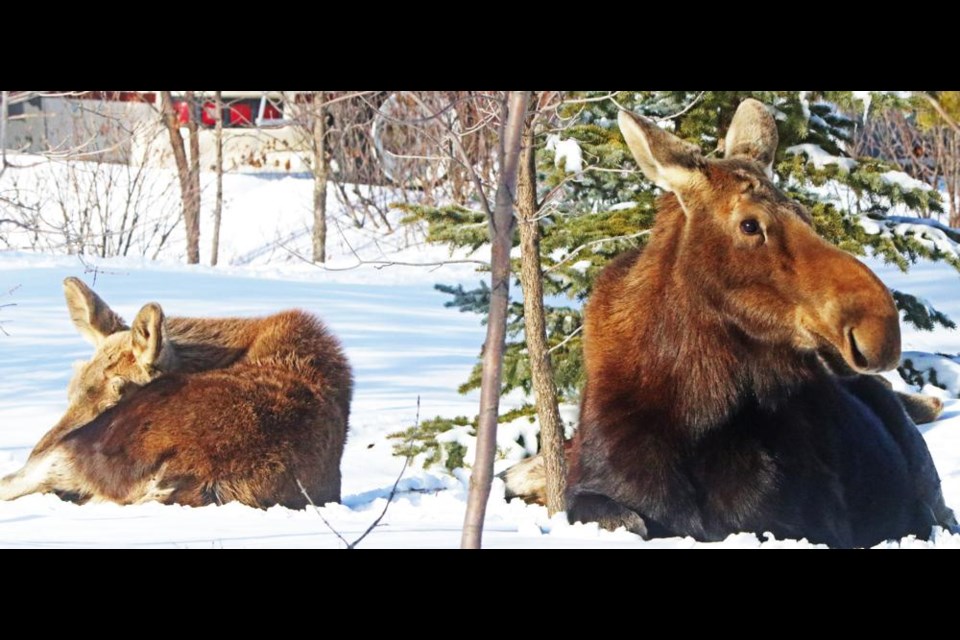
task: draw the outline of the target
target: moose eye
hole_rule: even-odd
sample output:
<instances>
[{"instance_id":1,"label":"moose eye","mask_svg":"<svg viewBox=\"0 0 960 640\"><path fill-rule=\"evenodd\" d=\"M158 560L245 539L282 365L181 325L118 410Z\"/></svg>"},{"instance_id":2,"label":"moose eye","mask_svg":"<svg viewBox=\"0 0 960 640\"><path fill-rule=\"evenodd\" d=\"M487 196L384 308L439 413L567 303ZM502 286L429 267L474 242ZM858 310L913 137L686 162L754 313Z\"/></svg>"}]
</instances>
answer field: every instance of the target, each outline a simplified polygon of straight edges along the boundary
<instances>
[{"instance_id":1,"label":"moose eye","mask_svg":"<svg viewBox=\"0 0 960 640\"><path fill-rule=\"evenodd\" d=\"M755 219L746 219L741 221L739 227L742 232L747 235L754 235L760 232L760 226L759 222Z\"/></svg>"}]
</instances>

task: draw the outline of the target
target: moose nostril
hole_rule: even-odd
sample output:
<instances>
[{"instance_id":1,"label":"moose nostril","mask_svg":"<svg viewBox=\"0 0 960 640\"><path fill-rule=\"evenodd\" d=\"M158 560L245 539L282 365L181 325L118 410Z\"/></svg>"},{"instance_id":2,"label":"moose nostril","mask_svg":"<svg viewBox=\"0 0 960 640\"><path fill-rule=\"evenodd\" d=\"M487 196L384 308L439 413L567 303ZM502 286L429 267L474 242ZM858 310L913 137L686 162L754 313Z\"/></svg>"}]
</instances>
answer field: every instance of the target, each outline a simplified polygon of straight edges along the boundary
<instances>
[{"instance_id":1,"label":"moose nostril","mask_svg":"<svg viewBox=\"0 0 960 640\"><path fill-rule=\"evenodd\" d=\"M869 368L869 361L860 350L856 341L853 328L847 330L847 336L854 364L863 371Z\"/></svg>"}]
</instances>

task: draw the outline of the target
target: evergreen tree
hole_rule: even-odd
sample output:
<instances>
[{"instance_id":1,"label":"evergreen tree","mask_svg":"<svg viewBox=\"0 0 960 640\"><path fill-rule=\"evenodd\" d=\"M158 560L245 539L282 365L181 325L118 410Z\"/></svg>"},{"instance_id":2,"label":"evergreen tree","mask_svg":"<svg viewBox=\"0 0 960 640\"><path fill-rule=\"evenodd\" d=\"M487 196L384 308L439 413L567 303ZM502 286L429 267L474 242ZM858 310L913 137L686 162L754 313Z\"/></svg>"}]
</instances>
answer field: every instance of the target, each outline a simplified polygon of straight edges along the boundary
<instances>
[{"instance_id":1,"label":"evergreen tree","mask_svg":"<svg viewBox=\"0 0 960 640\"><path fill-rule=\"evenodd\" d=\"M621 92L609 100L604 92L569 94L555 117L556 134L537 136L539 193L543 196L541 256L547 305L547 329L560 399L573 403L583 382L581 329L583 304L597 275L615 255L645 242L655 216L655 199L662 192L639 173L616 125L618 105L657 120L680 137L699 145L707 155L715 155L740 101L751 96L774 108L781 142L774 165L778 186L810 210L817 232L834 244L857 255L874 254L906 271L917 259L944 260L960 270L955 244L938 228L903 219L922 211L941 211L939 193L897 178L893 166L878 158L851 158L847 146L856 125L865 105L850 92L675 92ZM426 222L429 241L476 249L487 241L483 214L459 205L446 207L407 207L406 222ZM531 390L530 371L525 352L522 303L512 302L502 391ZM893 295L906 320L921 329L954 325L951 320L904 290ZM452 296L446 305L483 314L489 302L489 290L482 285L474 290L437 284L437 288ZM570 174L571 144L565 140L576 140L584 170ZM465 392L479 387L479 365L459 389ZM873 102L888 105L897 98L876 95ZM532 415L532 406L518 412ZM408 440L409 432L396 435Z\"/></svg>"}]
</instances>

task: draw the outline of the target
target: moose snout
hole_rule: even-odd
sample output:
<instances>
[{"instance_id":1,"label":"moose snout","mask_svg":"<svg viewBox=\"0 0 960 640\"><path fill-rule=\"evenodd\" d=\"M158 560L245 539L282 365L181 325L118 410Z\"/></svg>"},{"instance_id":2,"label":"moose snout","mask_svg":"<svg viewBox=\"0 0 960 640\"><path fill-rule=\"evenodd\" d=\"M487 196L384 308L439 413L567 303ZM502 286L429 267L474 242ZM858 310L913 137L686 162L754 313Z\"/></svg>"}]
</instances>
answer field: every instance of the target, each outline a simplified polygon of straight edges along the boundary
<instances>
[{"instance_id":1,"label":"moose snout","mask_svg":"<svg viewBox=\"0 0 960 640\"><path fill-rule=\"evenodd\" d=\"M847 327L844 333L845 359L859 371L866 373L874 373L893 369L899 364L901 348L899 318L894 309L892 313L874 314L864 318L854 326Z\"/></svg>"},{"instance_id":2,"label":"moose snout","mask_svg":"<svg viewBox=\"0 0 960 640\"><path fill-rule=\"evenodd\" d=\"M836 299L841 301L839 305L840 317L835 320L843 330L837 345L850 366L862 373L874 373L893 369L899 364L901 349L900 317L891 293L879 278L865 265L847 254L841 254L839 260L847 277L841 279Z\"/></svg>"},{"instance_id":3,"label":"moose snout","mask_svg":"<svg viewBox=\"0 0 960 640\"><path fill-rule=\"evenodd\" d=\"M901 348L900 317L893 298L887 287L868 267L852 256L817 238L807 248L806 256L811 259L812 271L817 277L806 279L803 288L805 301L801 309L801 323L822 340L829 342L850 368L861 373L873 373L894 369L899 363Z\"/></svg>"}]
</instances>

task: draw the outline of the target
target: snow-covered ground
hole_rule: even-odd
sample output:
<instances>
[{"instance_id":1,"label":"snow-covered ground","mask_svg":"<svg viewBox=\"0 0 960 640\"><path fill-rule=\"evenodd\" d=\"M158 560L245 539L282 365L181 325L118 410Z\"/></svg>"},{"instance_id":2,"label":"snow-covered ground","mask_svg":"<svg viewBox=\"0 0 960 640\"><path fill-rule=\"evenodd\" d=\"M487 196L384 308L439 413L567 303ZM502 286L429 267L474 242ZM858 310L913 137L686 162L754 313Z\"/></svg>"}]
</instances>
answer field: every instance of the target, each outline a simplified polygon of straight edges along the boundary
<instances>
[{"instance_id":1,"label":"snow-covered ground","mask_svg":"<svg viewBox=\"0 0 960 640\"><path fill-rule=\"evenodd\" d=\"M343 463L343 504L323 507L323 516L349 541L361 534L380 513L404 460L392 456L387 435L415 423L419 395L421 418L476 414L477 394L462 396L455 391L471 370L485 333L478 316L442 307L448 297L433 290L434 282L475 284L479 277L470 264L426 267L358 263L358 259L432 263L447 257L444 249L424 247L367 232L333 230L331 270L324 270L295 260L265 259L269 251L257 252L277 236L278 220L287 215L289 231L306 222L309 183L305 180L233 176L232 213L225 221L226 265L215 269L129 258L104 261L0 251L0 306L0 334L0 475L18 469L42 434L58 420L66 405L66 387L74 361L87 358L92 350L73 329L64 305L61 284L64 276L80 276L129 320L144 302L158 300L169 315L258 315L296 306L318 313L342 340L355 369L356 387L349 439ZM343 547L315 512L274 508L264 511L233 504L195 508L151 504L125 507L103 504L78 506L49 495L33 495L0 504L0 547ZM761 540L752 535L735 535L720 543L704 544L685 539L643 541L629 533L600 531L593 525L568 525L562 515L548 520L545 508L504 501L498 481L488 507L484 540L485 547L810 547L806 541ZM466 497L466 476L407 468L394 500L382 522L359 546L364 547L458 547ZM904 277L892 268L871 263L887 283L924 297L956 320L960 320L960 276L947 267L923 264ZM960 401L949 399L942 419L922 428L942 476L947 503L960 509ZM918 332L904 326L903 350L960 354L960 331ZM940 534L930 544L907 539L902 546L960 547L960 535ZM520 397L507 397L506 408L519 404Z\"/></svg>"}]
</instances>

